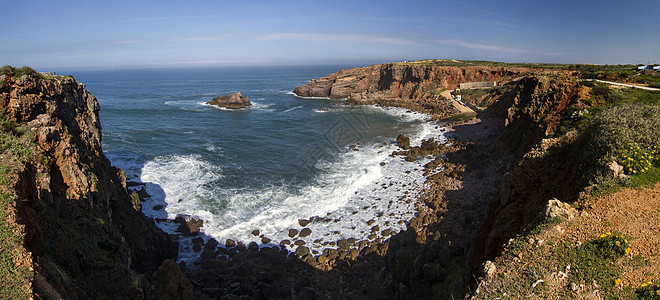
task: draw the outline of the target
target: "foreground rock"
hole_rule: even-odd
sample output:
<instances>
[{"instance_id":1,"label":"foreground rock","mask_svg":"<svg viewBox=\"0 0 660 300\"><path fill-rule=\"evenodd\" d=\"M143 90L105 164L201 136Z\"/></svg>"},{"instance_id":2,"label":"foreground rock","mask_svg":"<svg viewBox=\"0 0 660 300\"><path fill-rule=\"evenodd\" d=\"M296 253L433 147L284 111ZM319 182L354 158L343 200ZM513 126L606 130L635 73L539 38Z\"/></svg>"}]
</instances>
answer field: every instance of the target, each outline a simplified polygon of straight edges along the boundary
<instances>
[{"instance_id":1,"label":"foreground rock","mask_svg":"<svg viewBox=\"0 0 660 300\"><path fill-rule=\"evenodd\" d=\"M40 285L65 299L98 299L110 297L132 299L144 299L156 281L151 276L164 260L177 257L178 246L134 205L139 200L132 196L126 185L126 174L118 168L113 167L102 151L98 100L72 77L56 76L45 78L35 73L18 76L5 74L0 87L0 111L4 111L3 118L20 125L34 137L28 140L33 150L29 158L22 161L12 187L17 197L17 213L25 229L24 246L34 257L34 271L38 276Z\"/></svg>"},{"instance_id":2,"label":"foreground rock","mask_svg":"<svg viewBox=\"0 0 660 300\"><path fill-rule=\"evenodd\" d=\"M230 109L239 109L252 105L248 97L243 97L241 93L240 92L227 95L221 95L217 97L212 100L207 102L207 104Z\"/></svg>"}]
</instances>

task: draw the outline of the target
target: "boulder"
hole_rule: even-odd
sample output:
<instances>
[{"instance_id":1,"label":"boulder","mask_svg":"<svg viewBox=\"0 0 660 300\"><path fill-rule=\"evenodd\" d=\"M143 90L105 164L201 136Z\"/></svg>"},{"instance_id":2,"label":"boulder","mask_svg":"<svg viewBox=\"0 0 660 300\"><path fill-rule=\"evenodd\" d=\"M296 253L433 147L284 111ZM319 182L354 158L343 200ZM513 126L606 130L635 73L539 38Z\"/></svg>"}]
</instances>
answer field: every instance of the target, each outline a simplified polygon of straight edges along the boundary
<instances>
[{"instance_id":1,"label":"boulder","mask_svg":"<svg viewBox=\"0 0 660 300\"><path fill-rule=\"evenodd\" d=\"M301 237L305 237L309 236L312 232L311 229L307 228L303 228L300 232L299 236Z\"/></svg>"},{"instance_id":2,"label":"boulder","mask_svg":"<svg viewBox=\"0 0 660 300\"><path fill-rule=\"evenodd\" d=\"M410 138L402 134L399 134L396 139L396 145L401 148L405 150L410 149Z\"/></svg>"},{"instance_id":3,"label":"boulder","mask_svg":"<svg viewBox=\"0 0 660 300\"><path fill-rule=\"evenodd\" d=\"M240 109L251 105L249 97L243 97L241 93L240 92L227 95L221 95L217 97L210 101L206 102L207 104L230 109Z\"/></svg>"},{"instance_id":4,"label":"boulder","mask_svg":"<svg viewBox=\"0 0 660 300\"><path fill-rule=\"evenodd\" d=\"M193 217L189 215L180 214L176 216L174 221L180 224L176 231L181 233L185 235L192 236L197 235L200 231L200 229L203 225L203 220L198 218Z\"/></svg>"},{"instance_id":5,"label":"boulder","mask_svg":"<svg viewBox=\"0 0 660 300\"><path fill-rule=\"evenodd\" d=\"M154 293L153 295L155 299L193 299L193 287L187 277L173 259L166 259L152 276L154 283Z\"/></svg>"},{"instance_id":6,"label":"boulder","mask_svg":"<svg viewBox=\"0 0 660 300\"><path fill-rule=\"evenodd\" d=\"M570 204L562 202L555 198L554 198L549 200L542 215L543 219L549 218L553 218L558 217L563 218L569 220L574 218L577 214L577 210L569 205Z\"/></svg>"}]
</instances>

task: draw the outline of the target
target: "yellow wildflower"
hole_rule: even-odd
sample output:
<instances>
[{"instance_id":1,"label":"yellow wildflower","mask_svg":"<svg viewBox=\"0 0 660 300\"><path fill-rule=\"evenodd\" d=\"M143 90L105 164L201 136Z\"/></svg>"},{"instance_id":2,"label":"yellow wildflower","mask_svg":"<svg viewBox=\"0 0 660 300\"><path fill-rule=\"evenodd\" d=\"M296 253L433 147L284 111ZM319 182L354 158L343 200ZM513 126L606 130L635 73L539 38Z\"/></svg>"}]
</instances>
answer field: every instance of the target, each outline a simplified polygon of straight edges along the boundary
<instances>
[{"instance_id":1,"label":"yellow wildflower","mask_svg":"<svg viewBox=\"0 0 660 300\"><path fill-rule=\"evenodd\" d=\"M618 279L615 279L615 285L618 285L620 283L621 279L620 278L616 278Z\"/></svg>"}]
</instances>

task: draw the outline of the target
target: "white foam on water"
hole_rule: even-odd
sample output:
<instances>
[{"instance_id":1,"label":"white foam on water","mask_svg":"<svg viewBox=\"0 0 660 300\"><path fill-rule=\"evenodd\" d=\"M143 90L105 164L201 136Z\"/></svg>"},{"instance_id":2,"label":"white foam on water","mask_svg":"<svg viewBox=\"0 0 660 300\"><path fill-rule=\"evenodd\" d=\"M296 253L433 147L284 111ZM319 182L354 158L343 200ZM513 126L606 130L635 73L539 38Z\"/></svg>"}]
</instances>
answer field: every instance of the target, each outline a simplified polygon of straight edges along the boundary
<instances>
[{"instance_id":1,"label":"white foam on water","mask_svg":"<svg viewBox=\"0 0 660 300\"><path fill-rule=\"evenodd\" d=\"M290 112L298 109L303 108L303 106L297 106L290 108L283 111L283 112L287 113L285 112Z\"/></svg>"},{"instance_id":2,"label":"white foam on water","mask_svg":"<svg viewBox=\"0 0 660 300\"><path fill-rule=\"evenodd\" d=\"M320 253L330 242L348 238L364 240L372 235L372 228L377 225L380 229L373 233L378 237L387 238L380 233L387 228L395 233L405 229L406 222L416 215L415 201L424 182L423 167L431 158L426 157L414 162L405 162L402 156L394 157L388 156L398 148L392 143L357 146L357 151L349 150L342 153L338 160L318 162L314 167L320 169L320 174L311 181L273 185L264 189L230 188L218 186L217 181L223 177L222 168L205 161L200 155L176 155L156 158L146 162L138 174L151 198L143 203L143 212L152 218L174 219L177 214L193 215L204 220L203 233L218 240L222 245L227 238L246 243L254 241L261 245L261 238L250 234L255 229L278 245L283 240L303 240L313 253ZM417 131L410 137L413 144L432 136L440 141L444 140L445 129L428 122L415 124ZM308 237L292 239L288 236L289 229L303 230L298 219L308 219L318 216L307 226L312 232ZM182 238L180 259L191 261L198 256L190 248L189 238ZM387 110L405 122L420 121L423 115L418 116L396 110ZM160 227L172 234L176 229L176 224L169 222L157 222ZM162 210L152 210L156 204L165 205ZM294 251L296 247L287 247L288 250Z\"/></svg>"}]
</instances>

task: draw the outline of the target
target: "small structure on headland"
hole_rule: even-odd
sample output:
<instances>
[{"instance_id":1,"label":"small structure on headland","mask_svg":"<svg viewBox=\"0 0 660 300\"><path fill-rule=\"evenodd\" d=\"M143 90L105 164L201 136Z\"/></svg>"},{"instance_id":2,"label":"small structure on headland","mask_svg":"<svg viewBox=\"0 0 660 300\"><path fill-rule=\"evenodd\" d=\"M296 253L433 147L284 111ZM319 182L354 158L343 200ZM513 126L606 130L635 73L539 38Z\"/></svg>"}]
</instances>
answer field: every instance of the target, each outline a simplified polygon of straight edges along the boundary
<instances>
[{"instance_id":1,"label":"small structure on headland","mask_svg":"<svg viewBox=\"0 0 660 300\"><path fill-rule=\"evenodd\" d=\"M52 76L56 75L55 72L38 72L41 74L47 76Z\"/></svg>"},{"instance_id":2,"label":"small structure on headland","mask_svg":"<svg viewBox=\"0 0 660 300\"><path fill-rule=\"evenodd\" d=\"M249 97L243 97L241 93L237 92L232 94L226 95L221 95L217 97L210 101L206 102L207 104L230 109L240 109L251 105Z\"/></svg>"},{"instance_id":3,"label":"small structure on headland","mask_svg":"<svg viewBox=\"0 0 660 300\"><path fill-rule=\"evenodd\" d=\"M460 83L459 88L462 89L484 88L494 87L497 86L497 82L495 81L484 81L480 82L474 82Z\"/></svg>"}]
</instances>

